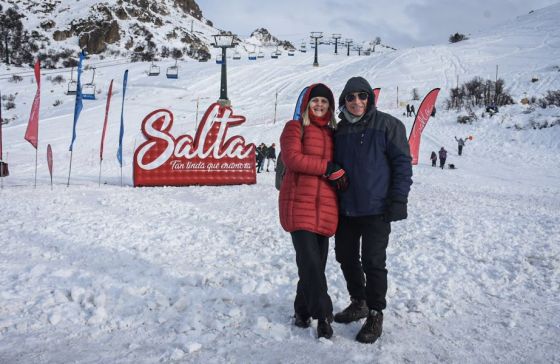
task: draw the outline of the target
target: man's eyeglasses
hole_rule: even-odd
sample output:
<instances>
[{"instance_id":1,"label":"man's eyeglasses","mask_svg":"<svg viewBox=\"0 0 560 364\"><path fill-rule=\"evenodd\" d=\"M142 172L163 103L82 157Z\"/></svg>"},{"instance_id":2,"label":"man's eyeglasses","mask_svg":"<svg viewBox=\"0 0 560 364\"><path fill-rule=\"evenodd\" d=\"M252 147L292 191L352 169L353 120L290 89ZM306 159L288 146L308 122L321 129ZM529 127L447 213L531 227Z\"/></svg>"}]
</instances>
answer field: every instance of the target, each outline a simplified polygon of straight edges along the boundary
<instances>
[{"instance_id":1,"label":"man's eyeglasses","mask_svg":"<svg viewBox=\"0 0 560 364\"><path fill-rule=\"evenodd\" d=\"M368 93L366 92L359 92L357 96L359 99L363 101L368 99ZM356 99L356 95L354 94L349 94L345 96L345 101L348 102L352 102Z\"/></svg>"}]
</instances>

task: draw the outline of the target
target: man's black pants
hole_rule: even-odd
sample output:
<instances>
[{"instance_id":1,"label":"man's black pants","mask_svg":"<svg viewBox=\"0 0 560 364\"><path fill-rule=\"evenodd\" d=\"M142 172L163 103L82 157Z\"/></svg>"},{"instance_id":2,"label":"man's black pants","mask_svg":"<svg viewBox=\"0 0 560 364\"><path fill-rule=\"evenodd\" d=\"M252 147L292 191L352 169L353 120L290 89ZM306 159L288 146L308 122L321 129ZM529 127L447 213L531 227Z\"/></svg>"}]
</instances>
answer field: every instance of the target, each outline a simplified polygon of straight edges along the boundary
<instances>
[{"instance_id":1,"label":"man's black pants","mask_svg":"<svg viewBox=\"0 0 560 364\"><path fill-rule=\"evenodd\" d=\"M304 318L311 317L318 319L323 320L332 314L333 308L331 299L327 291L327 284L325 274L325 269L327 260L329 243L328 237L302 230L299 230L291 233L293 243L296 253L296 260L299 278L294 306L294 311Z\"/></svg>"},{"instance_id":2,"label":"man's black pants","mask_svg":"<svg viewBox=\"0 0 560 364\"><path fill-rule=\"evenodd\" d=\"M347 288L351 298L361 300L365 299L369 308L380 311L386 308L387 277L386 260L386 250L391 229L390 223L384 221L383 215L372 215L374 216L353 217L340 216L338 228L335 237L335 246L336 258L340 265L347 284Z\"/></svg>"}]
</instances>

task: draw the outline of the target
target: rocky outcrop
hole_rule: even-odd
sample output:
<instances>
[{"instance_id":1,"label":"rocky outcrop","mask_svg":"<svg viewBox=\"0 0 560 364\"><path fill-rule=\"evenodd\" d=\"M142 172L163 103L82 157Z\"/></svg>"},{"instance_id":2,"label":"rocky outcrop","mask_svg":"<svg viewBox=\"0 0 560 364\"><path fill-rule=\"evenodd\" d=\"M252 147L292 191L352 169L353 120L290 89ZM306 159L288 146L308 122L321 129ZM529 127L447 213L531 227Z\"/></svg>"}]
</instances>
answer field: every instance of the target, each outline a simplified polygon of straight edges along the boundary
<instances>
[{"instance_id":1,"label":"rocky outcrop","mask_svg":"<svg viewBox=\"0 0 560 364\"><path fill-rule=\"evenodd\" d=\"M79 46L82 48L86 48L89 53L96 54L104 52L107 48L107 44L117 43L121 38L120 38L118 22L114 20L110 23L105 23L103 26L97 27L91 31L86 33L84 31L79 37Z\"/></svg>"}]
</instances>

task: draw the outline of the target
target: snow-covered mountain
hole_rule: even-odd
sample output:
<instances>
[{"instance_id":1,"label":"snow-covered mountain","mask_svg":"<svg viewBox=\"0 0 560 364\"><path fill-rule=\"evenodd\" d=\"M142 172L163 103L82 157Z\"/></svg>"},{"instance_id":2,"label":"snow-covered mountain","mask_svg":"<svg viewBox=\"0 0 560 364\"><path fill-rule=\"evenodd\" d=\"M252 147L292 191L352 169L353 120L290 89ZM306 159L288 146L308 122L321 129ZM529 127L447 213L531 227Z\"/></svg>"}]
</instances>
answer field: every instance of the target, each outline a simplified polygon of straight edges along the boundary
<instances>
[{"instance_id":1,"label":"snow-covered mountain","mask_svg":"<svg viewBox=\"0 0 560 364\"><path fill-rule=\"evenodd\" d=\"M24 0L20 1L2 0L0 4L4 13L10 9L21 18L23 43L31 43L33 51L43 53L43 66L48 68L64 65L74 65L77 52L85 47L90 55L99 55L93 59L102 59L108 57L126 57L136 60L150 61L165 58L191 59L205 61L211 59L213 36L222 30L214 27L212 22L204 17L201 9L194 0L62 0ZM245 40L237 38L241 50L246 48ZM272 44L256 42L258 46L272 46ZM282 45L286 42L278 41Z\"/></svg>"},{"instance_id":2,"label":"snow-covered mountain","mask_svg":"<svg viewBox=\"0 0 560 364\"><path fill-rule=\"evenodd\" d=\"M228 94L235 112L248 118L245 124L232 130L250 142L277 143L285 121L291 117L300 88L315 82L326 82L338 97L347 79L360 74L381 90L378 108L400 118L409 131L413 120L403 116L404 104L411 103L414 88L422 96L435 87L441 87L436 118L431 118L423 133L419 163L415 168L406 221L393 224L388 253L389 288L383 335L375 345L357 344L354 339L360 324L334 325L333 340L316 340L314 329L296 329L291 322L297 272L291 238L279 225L273 173L259 173L256 185L218 187L132 188L131 154L142 139L139 122L151 111L164 107L173 112L175 119L171 134L192 134L203 110L220 95L220 67L213 62L179 61L179 79L166 79L165 72L175 61L159 60L160 76L148 77L149 62L128 63L116 58L86 60L86 66L95 66L96 100L84 101L74 145L71 186L66 188L75 97L65 95L70 70L43 70L39 136L37 189L33 188L36 152L23 138L36 87L30 73L15 67L0 66L1 104L14 103L1 114L10 121L3 128L3 157L9 162L11 175L0 182L0 363L176 363L288 363L457 362L558 363L560 282L560 126L531 129L535 123L560 121L560 108L520 104L522 98L540 97L560 87L560 4L533 12L455 44L405 49L363 57L332 54L332 46L319 46L319 67L313 67L312 52L255 60L228 60ZM482 109L472 109L479 119L469 124L457 124L459 112L442 107L451 88L476 76L494 80L496 69L516 104L502 107L494 117L481 117ZM337 312L349 303L346 285L331 248L327 268L328 289ZM129 76L124 106L123 177L125 187L120 187L121 168L116 160L122 101L122 74L128 68ZM108 86L111 79L115 80L99 186L99 147ZM443 145L449 150L448 162L457 165L455 170L431 168L428 155ZM45 152L49 143L54 153L54 186L51 192ZM459 158L453 136L473 136ZM91 67L82 75L87 82L93 78Z\"/></svg>"}]
</instances>

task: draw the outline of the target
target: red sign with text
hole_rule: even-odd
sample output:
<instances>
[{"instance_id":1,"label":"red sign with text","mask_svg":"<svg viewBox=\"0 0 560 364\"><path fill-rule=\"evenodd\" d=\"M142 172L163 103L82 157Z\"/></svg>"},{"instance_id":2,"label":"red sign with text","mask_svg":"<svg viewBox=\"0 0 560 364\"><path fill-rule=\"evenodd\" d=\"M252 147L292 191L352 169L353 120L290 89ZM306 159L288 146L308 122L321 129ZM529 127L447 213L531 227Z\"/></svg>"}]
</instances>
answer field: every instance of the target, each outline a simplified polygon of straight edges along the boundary
<instances>
[{"instance_id":1,"label":"red sign with text","mask_svg":"<svg viewBox=\"0 0 560 364\"><path fill-rule=\"evenodd\" d=\"M246 144L243 137L236 135L231 137L227 136L229 129L245 123L245 117L233 114L231 107L213 103L206 111L194 138L187 134L176 137L170 134L173 123L173 115L171 111L164 109L159 109L152 112L145 117L141 125L142 132L147 139L135 151L133 177L135 186L174 186L197 185L225 185L252 184L256 183L255 153L255 144Z\"/></svg>"}]
</instances>

